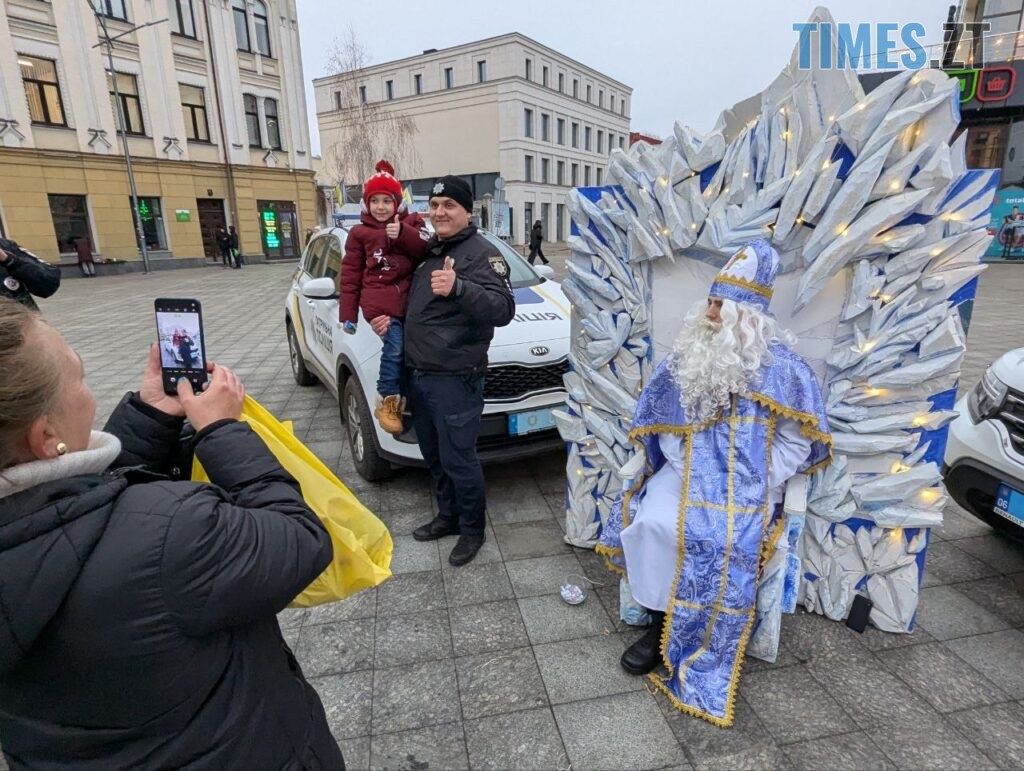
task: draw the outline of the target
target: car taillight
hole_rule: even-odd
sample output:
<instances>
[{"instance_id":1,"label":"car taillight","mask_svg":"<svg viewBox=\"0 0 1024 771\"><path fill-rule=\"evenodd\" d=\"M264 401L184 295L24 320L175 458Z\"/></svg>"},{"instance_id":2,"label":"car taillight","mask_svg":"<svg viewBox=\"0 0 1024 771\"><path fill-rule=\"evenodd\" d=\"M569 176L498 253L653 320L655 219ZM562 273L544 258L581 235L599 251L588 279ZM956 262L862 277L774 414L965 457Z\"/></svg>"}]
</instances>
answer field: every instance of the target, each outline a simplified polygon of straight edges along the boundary
<instances>
[{"instance_id":1,"label":"car taillight","mask_svg":"<svg viewBox=\"0 0 1024 771\"><path fill-rule=\"evenodd\" d=\"M1008 388L989 368L968 395L968 409L973 422L977 423L995 416L1001 409L1005 400Z\"/></svg>"}]
</instances>

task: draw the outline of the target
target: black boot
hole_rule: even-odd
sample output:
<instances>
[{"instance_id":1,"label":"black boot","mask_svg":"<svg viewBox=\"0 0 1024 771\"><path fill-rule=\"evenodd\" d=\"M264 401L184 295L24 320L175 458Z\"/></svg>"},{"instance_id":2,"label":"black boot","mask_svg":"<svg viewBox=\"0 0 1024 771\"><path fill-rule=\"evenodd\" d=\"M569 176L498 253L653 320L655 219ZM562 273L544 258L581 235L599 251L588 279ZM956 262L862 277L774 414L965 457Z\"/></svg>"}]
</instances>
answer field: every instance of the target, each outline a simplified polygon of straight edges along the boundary
<instances>
[{"instance_id":1,"label":"black boot","mask_svg":"<svg viewBox=\"0 0 1024 771\"><path fill-rule=\"evenodd\" d=\"M449 557L449 563L454 566L459 567L467 564L473 560L485 542L485 535L460 535L458 540Z\"/></svg>"},{"instance_id":2,"label":"black boot","mask_svg":"<svg viewBox=\"0 0 1024 771\"><path fill-rule=\"evenodd\" d=\"M459 531L457 523L439 516L435 518L428 523L414 530L413 535L414 539L418 541L426 541L437 540L449 535L457 535Z\"/></svg>"},{"instance_id":3,"label":"black boot","mask_svg":"<svg viewBox=\"0 0 1024 771\"><path fill-rule=\"evenodd\" d=\"M665 616L664 612L649 610L653 620L645 634L625 651L620 660L622 668L631 675L644 675L654 670L661 659L661 640Z\"/></svg>"}]
</instances>

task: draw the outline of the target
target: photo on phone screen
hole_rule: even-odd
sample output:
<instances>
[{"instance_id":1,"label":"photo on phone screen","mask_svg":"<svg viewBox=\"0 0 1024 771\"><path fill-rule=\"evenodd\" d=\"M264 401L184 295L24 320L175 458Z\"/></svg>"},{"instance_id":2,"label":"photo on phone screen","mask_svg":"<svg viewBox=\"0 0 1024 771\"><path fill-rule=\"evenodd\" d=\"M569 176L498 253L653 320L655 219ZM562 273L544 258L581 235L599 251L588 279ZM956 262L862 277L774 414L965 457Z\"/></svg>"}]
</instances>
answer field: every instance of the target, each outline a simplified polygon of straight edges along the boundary
<instances>
[{"instance_id":1,"label":"photo on phone screen","mask_svg":"<svg viewBox=\"0 0 1024 771\"><path fill-rule=\"evenodd\" d=\"M190 381L195 391L199 391L207 379L205 345L200 302L192 299L161 298L154 301L164 390L168 394L176 393L178 380L184 377Z\"/></svg>"}]
</instances>

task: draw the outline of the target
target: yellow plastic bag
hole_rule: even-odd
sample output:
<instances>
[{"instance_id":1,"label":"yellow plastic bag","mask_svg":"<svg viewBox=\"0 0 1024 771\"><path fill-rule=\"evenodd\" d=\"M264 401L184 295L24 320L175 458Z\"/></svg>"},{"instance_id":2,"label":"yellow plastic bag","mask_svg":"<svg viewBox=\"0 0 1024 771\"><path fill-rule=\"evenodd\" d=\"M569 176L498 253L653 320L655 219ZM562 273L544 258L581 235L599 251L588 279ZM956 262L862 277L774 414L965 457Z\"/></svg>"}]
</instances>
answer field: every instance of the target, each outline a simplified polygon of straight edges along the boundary
<instances>
[{"instance_id":1,"label":"yellow plastic bag","mask_svg":"<svg viewBox=\"0 0 1024 771\"><path fill-rule=\"evenodd\" d=\"M343 599L364 589L376 586L391 577L390 566L393 549L392 539L385 525L357 499L355 495L291 432L290 425L283 424L251 397L246 396L241 417L263 440L281 464L300 484L304 500L324 524L331 538L334 554L331 564L292 603L292 607L309 607ZM211 481L196 457L193 462L192 480L199 482Z\"/></svg>"}]
</instances>

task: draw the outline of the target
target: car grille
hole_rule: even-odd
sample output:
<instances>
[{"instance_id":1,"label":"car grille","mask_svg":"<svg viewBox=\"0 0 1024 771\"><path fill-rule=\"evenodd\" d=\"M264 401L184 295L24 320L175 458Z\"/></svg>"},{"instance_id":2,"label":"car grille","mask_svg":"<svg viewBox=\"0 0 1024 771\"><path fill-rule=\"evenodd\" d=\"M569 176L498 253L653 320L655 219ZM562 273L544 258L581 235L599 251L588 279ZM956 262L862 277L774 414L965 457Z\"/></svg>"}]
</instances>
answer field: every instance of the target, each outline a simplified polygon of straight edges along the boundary
<instances>
[{"instance_id":1,"label":"car grille","mask_svg":"<svg viewBox=\"0 0 1024 771\"><path fill-rule=\"evenodd\" d=\"M1018 454L1024 455L1024 393L1010 389L1007 394L997 418L1005 425L1009 434L1013 448Z\"/></svg>"},{"instance_id":2,"label":"car grille","mask_svg":"<svg viewBox=\"0 0 1024 771\"><path fill-rule=\"evenodd\" d=\"M509 401L518 399L535 392L564 389L563 377L569 370L568 361L564 359L555 363L538 366L528 366L516 364L492 366L487 371L484 388L484 398L488 401Z\"/></svg>"}]
</instances>

